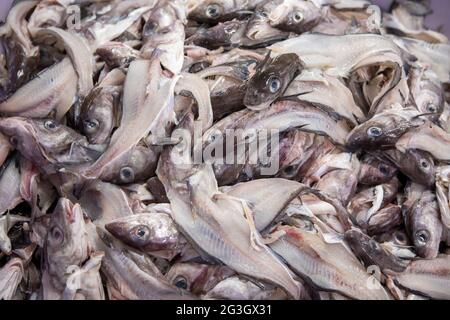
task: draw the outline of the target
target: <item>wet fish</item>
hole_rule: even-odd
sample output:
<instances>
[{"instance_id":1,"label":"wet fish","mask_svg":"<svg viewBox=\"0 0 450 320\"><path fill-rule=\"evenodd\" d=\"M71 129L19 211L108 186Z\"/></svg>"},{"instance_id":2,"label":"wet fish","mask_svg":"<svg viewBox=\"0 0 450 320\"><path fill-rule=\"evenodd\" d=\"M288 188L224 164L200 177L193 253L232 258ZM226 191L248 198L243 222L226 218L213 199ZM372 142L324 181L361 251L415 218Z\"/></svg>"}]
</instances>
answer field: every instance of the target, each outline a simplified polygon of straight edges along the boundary
<instances>
[{"instance_id":1,"label":"wet fish","mask_svg":"<svg viewBox=\"0 0 450 320\"><path fill-rule=\"evenodd\" d=\"M24 268L22 260L16 257L9 260L0 270L0 300L11 300L13 297L24 275Z\"/></svg>"},{"instance_id":2,"label":"wet fish","mask_svg":"<svg viewBox=\"0 0 450 320\"><path fill-rule=\"evenodd\" d=\"M234 271L225 266L211 265L195 263L175 263L169 270L166 275L167 280L177 287L183 289L188 290L196 295L203 295L211 290L220 282L225 279L234 275Z\"/></svg>"},{"instance_id":3,"label":"wet fish","mask_svg":"<svg viewBox=\"0 0 450 320\"><path fill-rule=\"evenodd\" d=\"M449 255L441 255L433 260L420 260L412 261L406 270L402 273L394 275L394 281L407 290L423 296L429 297L433 299L449 299L448 285L449 277Z\"/></svg>"},{"instance_id":4,"label":"wet fish","mask_svg":"<svg viewBox=\"0 0 450 320\"><path fill-rule=\"evenodd\" d=\"M323 290L337 292L354 299L378 299L385 300L390 299L389 295L383 288L377 280L372 278L352 253L347 250L342 244L328 244L321 239L320 235L292 227L280 227L276 230L284 231L285 235L276 242L270 245L271 249L281 256L297 274L313 285Z\"/></svg>"},{"instance_id":5,"label":"wet fish","mask_svg":"<svg viewBox=\"0 0 450 320\"><path fill-rule=\"evenodd\" d=\"M244 97L244 104L252 110L260 110L265 109L285 92L290 83L301 70L303 66L301 61L296 54L285 54L272 59L269 57L258 66L255 74L249 81L247 91Z\"/></svg>"},{"instance_id":6,"label":"wet fish","mask_svg":"<svg viewBox=\"0 0 450 320\"><path fill-rule=\"evenodd\" d=\"M379 266L382 270L387 269L397 272L401 272L405 270L407 266L407 263L401 260L386 250L375 240L366 235L361 231L357 229L353 229L345 232L345 238L351 247L356 256L362 260L367 267L372 266Z\"/></svg>"},{"instance_id":7,"label":"wet fish","mask_svg":"<svg viewBox=\"0 0 450 320\"><path fill-rule=\"evenodd\" d=\"M413 241L417 254L423 258L432 259L436 258L439 253L439 246L443 237L443 227L439 215L439 210L435 195L429 191L425 191L407 212L405 216L407 229Z\"/></svg>"},{"instance_id":8,"label":"wet fish","mask_svg":"<svg viewBox=\"0 0 450 320\"><path fill-rule=\"evenodd\" d=\"M147 213L135 214L111 221L105 225L105 228L115 237L121 240L125 243L135 248L147 253L171 259L181 250L186 243L182 235L179 233L173 220L168 214L160 212L151 212Z\"/></svg>"},{"instance_id":9,"label":"wet fish","mask_svg":"<svg viewBox=\"0 0 450 320\"><path fill-rule=\"evenodd\" d=\"M83 215L80 205L71 203L68 199L61 198L58 203L53 213L47 235L44 243L45 253L43 260L45 267L44 271L49 280L49 287L44 286L42 294L44 298L54 291L62 293L65 287L70 271L71 266L80 266L89 256L89 240Z\"/></svg>"}]
</instances>

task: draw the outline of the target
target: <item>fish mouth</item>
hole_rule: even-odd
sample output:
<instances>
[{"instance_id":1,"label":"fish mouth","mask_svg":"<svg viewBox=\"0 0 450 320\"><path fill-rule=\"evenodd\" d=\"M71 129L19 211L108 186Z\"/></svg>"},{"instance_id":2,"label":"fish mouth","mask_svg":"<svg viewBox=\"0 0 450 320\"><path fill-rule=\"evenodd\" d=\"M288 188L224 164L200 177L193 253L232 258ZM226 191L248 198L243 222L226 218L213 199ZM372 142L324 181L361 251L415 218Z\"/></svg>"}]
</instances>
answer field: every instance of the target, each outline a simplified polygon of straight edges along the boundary
<instances>
[{"instance_id":1,"label":"fish mouth","mask_svg":"<svg viewBox=\"0 0 450 320\"><path fill-rule=\"evenodd\" d=\"M77 218L77 214L81 208L78 204L74 204L69 200L63 197L60 201L59 205L61 209L64 213L64 217L68 223L68 224L72 224L76 222Z\"/></svg>"}]
</instances>

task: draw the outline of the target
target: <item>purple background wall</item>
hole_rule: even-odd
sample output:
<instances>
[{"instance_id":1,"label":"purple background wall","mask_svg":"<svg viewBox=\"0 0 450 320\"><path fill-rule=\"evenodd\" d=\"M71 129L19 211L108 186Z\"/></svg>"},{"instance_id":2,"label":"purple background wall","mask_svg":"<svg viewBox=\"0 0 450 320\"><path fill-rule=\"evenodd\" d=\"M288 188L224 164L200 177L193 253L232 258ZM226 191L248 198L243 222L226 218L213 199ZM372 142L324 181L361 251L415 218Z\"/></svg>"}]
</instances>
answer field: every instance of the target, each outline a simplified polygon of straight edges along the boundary
<instances>
[{"instance_id":1,"label":"purple background wall","mask_svg":"<svg viewBox=\"0 0 450 320\"><path fill-rule=\"evenodd\" d=\"M442 26L444 27L444 33L450 38L450 17L449 19L450 11L450 0L431 0L434 14L427 19L427 25L431 28L435 29ZM14 0L0 0L0 20L4 20L11 5ZM393 0L372 0L372 2L381 6L386 9Z\"/></svg>"}]
</instances>

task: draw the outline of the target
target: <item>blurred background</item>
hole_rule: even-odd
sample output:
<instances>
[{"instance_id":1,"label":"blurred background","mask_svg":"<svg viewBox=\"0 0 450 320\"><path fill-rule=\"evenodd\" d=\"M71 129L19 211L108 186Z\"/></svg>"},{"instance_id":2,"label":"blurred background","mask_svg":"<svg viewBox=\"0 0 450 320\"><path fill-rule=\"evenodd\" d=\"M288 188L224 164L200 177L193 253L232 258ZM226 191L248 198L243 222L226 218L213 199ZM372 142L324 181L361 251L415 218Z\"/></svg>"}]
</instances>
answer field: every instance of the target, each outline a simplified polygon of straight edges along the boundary
<instances>
[{"instance_id":1,"label":"blurred background","mask_svg":"<svg viewBox=\"0 0 450 320\"><path fill-rule=\"evenodd\" d=\"M442 28L442 32L448 37L450 37L450 21L449 17L450 11L450 0L431 0L433 12L434 13L427 18L427 26L432 29L436 30ZM0 0L0 20L4 21L5 18L10 7L14 0ZM372 3L380 5L383 9L387 10L392 2L392 0L372 0Z\"/></svg>"}]
</instances>

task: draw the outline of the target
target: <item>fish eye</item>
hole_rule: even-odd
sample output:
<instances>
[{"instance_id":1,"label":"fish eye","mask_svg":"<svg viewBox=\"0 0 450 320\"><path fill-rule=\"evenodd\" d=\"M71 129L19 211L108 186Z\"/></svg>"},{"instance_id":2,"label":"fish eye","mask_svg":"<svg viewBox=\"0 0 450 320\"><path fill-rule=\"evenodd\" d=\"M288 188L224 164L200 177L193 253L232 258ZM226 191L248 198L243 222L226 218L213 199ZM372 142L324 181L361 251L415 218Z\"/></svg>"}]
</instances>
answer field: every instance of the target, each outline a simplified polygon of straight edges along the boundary
<instances>
[{"instance_id":1,"label":"fish eye","mask_svg":"<svg viewBox=\"0 0 450 320\"><path fill-rule=\"evenodd\" d=\"M382 129L378 127L372 127L368 129L367 134L371 137L380 137L382 134Z\"/></svg>"},{"instance_id":2,"label":"fish eye","mask_svg":"<svg viewBox=\"0 0 450 320\"><path fill-rule=\"evenodd\" d=\"M14 147L17 146L19 142L17 137L16 136L12 136L11 138L10 136L9 142L10 140L10 144Z\"/></svg>"},{"instance_id":3,"label":"fish eye","mask_svg":"<svg viewBox=\"0 0 450 320\"><path fill-rule=\"evenodd\" d=\"M296 171L296 167L292 165L287 167L283 170L283 173L288 176L292 176Z\"/></svg>"},{"instance_id":4,"label":"fish eye","mask_svg":"<svg viewBox=\"0 0 450 320\"><path fill-rule=\"evenodd\" d=\"M383 175L387 176L389 174L389 170L387 166L384 164L380 164L379 169L379 170Z\"/></svg>"},{"instance_id":5,"label":"fish eye","mask_svg":"<svg viewBox=\"0 0 450 320\"><path fill-rule=\"evenodd\" d=\"M304 18L303 13L299 11L295 11L292 16L294 21L297 23L301 22Z\"/></svg>"},{"instance_id":6,"label":"fish eye","mask_svg":"<svg viewBox=\"0 0 450 320\"><path fill-rule=\"evenodd\" d=\"M132 182L134 179L134 170L130 167L124 167L120 169L120 178L122 182L127 183Z\"/></svg>"},{"instance_id":7,"label":"fish eye","mask_svg":"<svg viewBox=\"0 0 450 320\"><path fill-rule=\"evenodd\" d=\"M91 134L96 132L99 128L100 124L98 120L94 119L88 119L83 121L83 127L85 132Z\"/></svg>"},{"instance_id":8,"label":"fish eye","mask_svg":"<svg viewBox=\"0 0 450 320\"><path fill-rule=\"evenodd\" d=\"M425 169L429 169L430 165L425 159L421 159L420 162L420 164L421 168Z\"/></svg>"},{"instance_id":9,"label":"fish eye","mask_svg":"<svg viewBox=\"0 0 450 320\"><path fill-rule=\"evenodd\" d=\"M57 124L52 120L48 120L44 122L44 127L49 130L53 130L57 128Z\"/></svg>"},{"instance_id":10,"label":"fish eye","mask_svg":"<svg viewBox=\"0 0 450 320\"><path fill-rule=\"evenodd\" d=\"M402 244L406 243L406 239L403 233L399 232L398 231L395 235L395 239L399 242L398 243Z\"/></svg>"},{"instance_id":11,"label":"fish eye","mask_svg":"<svg viewBox=\"0 0 450 320\"><path fill-rule=\"evenodd\" d=\"M271 93L275 93L281 89L281 80L276 76L272 76L268 79L267 84Z\"/></svg>"},{"instance_id":12,"label":"fish eye","mask_svg":"<svg viewBox=\"0 0 450 320\"><path fill-rule=\"evenodd\" d=\"M427 112L434 113L436 113L438 110L437 106L435 104L431 103L429 103L426 108Z\"/></svg>"},{"instance_id":13,"label":"fish eye","mask_svg":"<svg viewBox=\"0 0 450 320\"><path fill-rule=\"evenodd\" d=\"M149 231L147 227L145 226L140 226L136 229L135 234L138 238L143 239L148 235Z\"/></svg>"},{"instance_id":14,"label":"fish eye","mask_svg":"<svg viewBox=\"0 0 450 320\"><path fill-rule=\"evenodd\" d=\"M173 283L177 288L184 289L186 290L188 287L187 279L185 277L181 276L177 276L174 280Z\"/></svg>"},{"instance_id":15,"label":"fish eye","mask_svg":"<svg viewBox=\"0 0 450 320\"><path fill-rule=\"evenodd\" d=\"M218 18L220 15L220 6L217 4L211 4L206 7L206 12L207 17L212 18Z\"/></svg>"},{"instance_id":16,"label":"fish eye","mask_svg":"<svg viewBox=\"0 0 450 320\"><path fill-rule=\"evenodd\" d=\"M50 235L53 241L54 241L59 244L63 242L64 238L64 234L63 233L60 229L59 227L55 226L53 227L52 227L50 231Z\"/></svg>"},{"instance_id":17,"label":"fish eye","mask_svg":"<svg viewBox=\"0 0 450 320\"><path fill-rule=\"evenodd\" d=\"M419 244L425 244L429 241L430 235L428 231L426 230L420 230L416 232L415 237L415 238Z\"/></svg>"}]
</instances>

